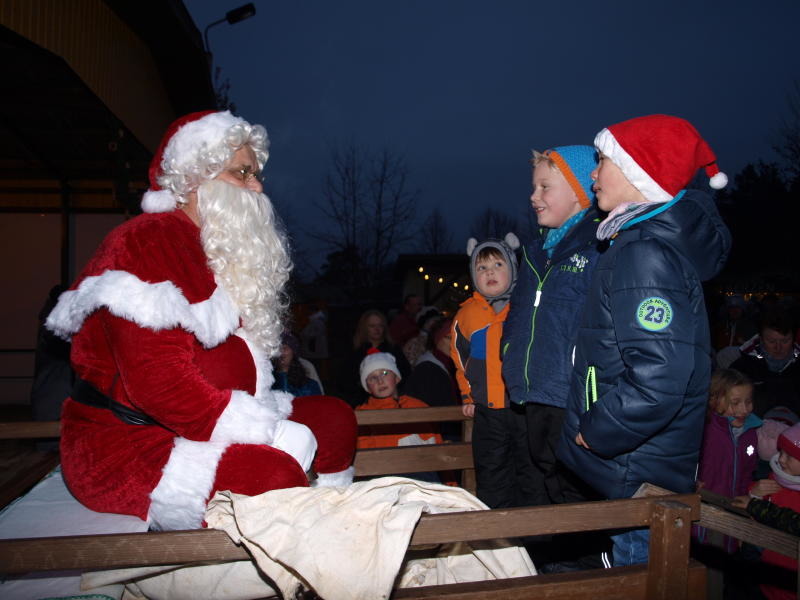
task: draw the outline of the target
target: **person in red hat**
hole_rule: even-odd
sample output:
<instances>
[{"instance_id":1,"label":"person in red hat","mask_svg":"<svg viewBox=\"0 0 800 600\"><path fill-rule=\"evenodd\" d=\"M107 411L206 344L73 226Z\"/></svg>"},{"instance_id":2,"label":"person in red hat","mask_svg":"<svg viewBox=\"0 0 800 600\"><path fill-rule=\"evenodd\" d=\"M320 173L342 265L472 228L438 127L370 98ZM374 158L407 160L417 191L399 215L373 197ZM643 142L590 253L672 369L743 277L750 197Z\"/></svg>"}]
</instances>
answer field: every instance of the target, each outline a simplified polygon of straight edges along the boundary
<instances>
[{"instance_id":1,"label":"person in red hat","mask_svg":"<svg viewBox=\"0 0 800 600\"><path fill-rule=\"evenodd\" d=\"M566 416L557 454L566 466L606 498L630 498L644 481L681 493L693 491L708 396L711 369L709 328L701 283L722 270L732 242L710 196L699 190L687 189L697 170L704 167L713 188L723 187L728 179L717 169L715 155L694 127L685 120L663 114L631 119L602 130L594 139L600 162L591 175L599 208L609 214L598 226L597 237L610 243L597 262L579 328ZM647 562L648 530L633 530L613 536L615 566Z\"/></svg>"},{"instance_id":2,"label":"person in red hat","mask_svg":"<svg viewBox=\"0 0 800 600\"><path fill-rule=\"evenodd\" d=\"M91 510L135 515L150 522L153 529L190 529L202 525L206 503L217 489L252 495L273 489L309 485L309 472L317 472L320 486L350 483L357 428L351 408L338 399L321 396L298 398L271 388L274 380L270 358L278 354L288 301L283 291L291 268L285 237L277 226L271 203L262 190L260 174L268 155L266 130L226 111L193 113L176 121L168 130L150 166L150 187L142 202L144 213L112 231L46 320L48 328L72 342L71 360L78 380L63 409L61 449L64 478L73 495Z\"/></svg>"},{"instance_id":3,"label":"person in red hat","mask_svg":"<svg viewBox=\"0 0 800 600\"><path fill-rule=\"evenodd\" d=\"M754 483L749 492L749 497L737 498L739 507L745 507L758 520L763 520L761 515L770 512L763 503L753 502L745 503L751 499L761 499L769 502L769 506L776 506L791 510L796 513L800 512L800 424L796 424L782 431L778 438L777 445L779 452L770 459L771 472L768 479L763 479ZM763 596L771 600L792 599L797 597L797 563L796 559L765 548L761 555L762 562L778 568L767 572L766 580L762 582L760 588ZM787 520L797 522L798 517L794 515Z\"/></svg>"}]
</instances>

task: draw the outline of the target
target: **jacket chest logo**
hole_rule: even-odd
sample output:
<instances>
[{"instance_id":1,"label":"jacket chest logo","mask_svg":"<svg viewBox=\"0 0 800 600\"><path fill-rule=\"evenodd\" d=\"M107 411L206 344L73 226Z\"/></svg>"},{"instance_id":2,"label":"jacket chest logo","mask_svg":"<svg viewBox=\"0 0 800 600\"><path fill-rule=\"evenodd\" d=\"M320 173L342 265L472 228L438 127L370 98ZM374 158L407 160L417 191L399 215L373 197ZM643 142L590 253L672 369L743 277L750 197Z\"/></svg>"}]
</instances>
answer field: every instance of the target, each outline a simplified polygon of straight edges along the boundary
<instances>
[{"instance_id":1,"label":"jacket chest logo","mask_svg":"<svg viewBox=\"0 0 800 600\"><path fill-rule=\"evenodd\" d=\"M586 266L589 262L588 258L578 253L576 253L571 256L569 260L569 264L561 265L560 270L568 272L572 272L577 273L583 272Z\"/></svg>"}]
</instances>

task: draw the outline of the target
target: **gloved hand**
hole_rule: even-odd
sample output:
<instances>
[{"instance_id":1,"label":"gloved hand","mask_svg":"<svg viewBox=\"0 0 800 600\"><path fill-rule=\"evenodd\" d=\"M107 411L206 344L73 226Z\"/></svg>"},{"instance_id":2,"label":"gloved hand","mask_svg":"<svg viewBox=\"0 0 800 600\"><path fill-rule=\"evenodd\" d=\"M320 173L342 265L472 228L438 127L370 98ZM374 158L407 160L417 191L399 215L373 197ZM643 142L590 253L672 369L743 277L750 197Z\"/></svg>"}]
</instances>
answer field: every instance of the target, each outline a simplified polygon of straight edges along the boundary
<instances>
[{"instance_id":1,"label":"gloved hand","mask_svg":"<svg viewBox=\"0 0 800 600\"><path fill-rule=\"evenodd\" d=\"M282 420L277 422L272 446L281 450L292 456L300 465L305 473L310 468L318 446L316 438L307 426L288 420Z\"/></svg>"}]
</instances>

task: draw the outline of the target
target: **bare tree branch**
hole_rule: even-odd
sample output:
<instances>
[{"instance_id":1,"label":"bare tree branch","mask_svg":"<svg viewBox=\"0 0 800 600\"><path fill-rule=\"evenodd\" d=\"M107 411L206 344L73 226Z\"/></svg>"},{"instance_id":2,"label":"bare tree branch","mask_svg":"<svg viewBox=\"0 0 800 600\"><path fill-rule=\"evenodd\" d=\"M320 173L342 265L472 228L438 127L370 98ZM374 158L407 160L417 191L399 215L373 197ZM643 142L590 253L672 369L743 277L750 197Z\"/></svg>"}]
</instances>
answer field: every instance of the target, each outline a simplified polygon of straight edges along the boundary
<instances>
[{"instance_id":1,"label":"bare tree branch","mask_svg":"<svg viewBox=\"0 0 800 600\"><path fill-rule=\"evenodd\" d=\"M470 229L470 236L475 237L479 242L489 238L502 239L509 231L518 234L518 223L510 216L489 206L473 220Z\"/></svg>"},{"instance_id":2,"label":"bare tree branch","mask_svg":"<svg viewBox=\"0 0 800 600\"><path fill-rule=\"evenodd\" d=\"M425 253L438 254L449 253L453 251L453 238L448 228L447 220L439 209L435 208L429 215L423 224L420 250Z\"/></svg>"},{"instance_id":3,"label":"bare tree branch","mask_svg":"<svg viewBox=\"0 0 800 600\"><path fill-rule=\"evenodd\" d=\"M788 115L783 120L782 127L778 141L772 148L785 160L785 169L792 179L800 179L800 81L795 80L792 91L788 95L787 101L788 107Z\"/></svg>"},{"instance_id":4,"label":"bare tree branch","mask_svg":"<svg viewBox=\"0 0 800 600\"><path fill-rule=\"evenodd\" d=\"M375 285L383 274L389 262L400 247L415 236L414 222L416 215L419 192L410 188L407 168L404 160L387 150L372 155L352 143L344 147L334 148L331 153L331 170L324 180L322 198L314 204L327 219L324 228L309 232L312 237L321 241L336 255L336 269L340 270L345 262L364 275L363 285Z\"/></svg>"}]
</instances>

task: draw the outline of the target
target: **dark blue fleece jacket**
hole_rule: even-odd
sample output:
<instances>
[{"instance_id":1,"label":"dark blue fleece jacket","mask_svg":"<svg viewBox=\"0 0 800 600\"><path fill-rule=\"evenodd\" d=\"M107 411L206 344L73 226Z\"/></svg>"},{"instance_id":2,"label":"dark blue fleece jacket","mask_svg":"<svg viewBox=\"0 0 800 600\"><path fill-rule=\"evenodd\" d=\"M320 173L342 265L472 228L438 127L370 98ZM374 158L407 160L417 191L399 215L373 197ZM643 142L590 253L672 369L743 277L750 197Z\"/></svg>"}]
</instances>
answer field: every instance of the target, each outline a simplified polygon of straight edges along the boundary
<instances>
[{"instance_id":1,"label":"dark blue fleece jacket","mask_svg":"<svg viewBox=\"0 0 800 600\"><path fill-rule=\"evenodd\" d=\"M516 287L510 300L510 310L505 322L501 345L503 362L502 373L511 401L519 404L532 402L564 408L568 394L572 367L572 353L581 313L599 255L596 231L599 220L597 211L593 206L555 247L552 258L548 257L543 245L547 229L541 230L538 235L523 246L523 254Z\"/></svg>"}]
</instances>

